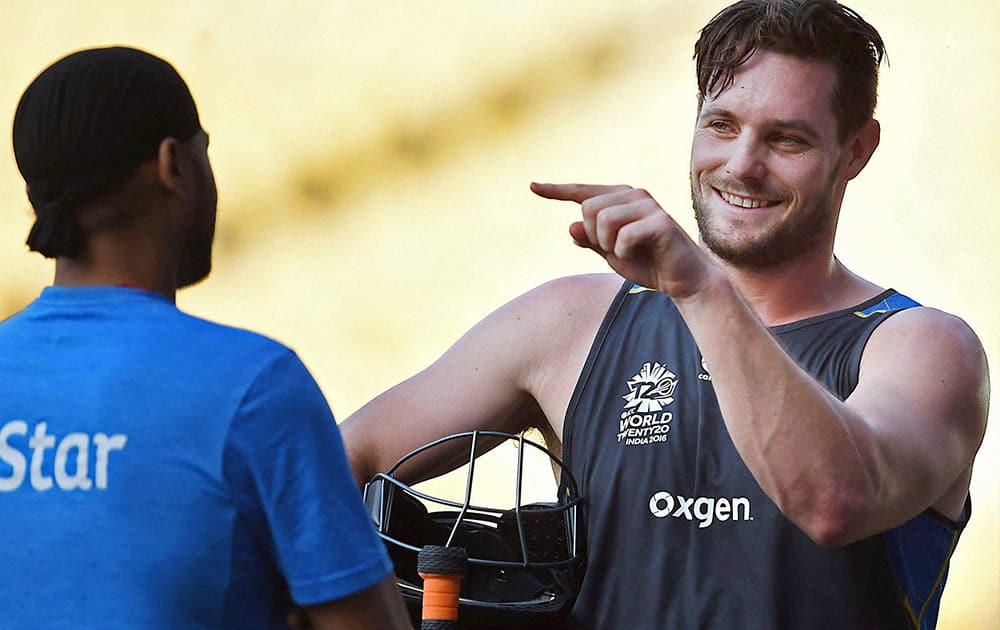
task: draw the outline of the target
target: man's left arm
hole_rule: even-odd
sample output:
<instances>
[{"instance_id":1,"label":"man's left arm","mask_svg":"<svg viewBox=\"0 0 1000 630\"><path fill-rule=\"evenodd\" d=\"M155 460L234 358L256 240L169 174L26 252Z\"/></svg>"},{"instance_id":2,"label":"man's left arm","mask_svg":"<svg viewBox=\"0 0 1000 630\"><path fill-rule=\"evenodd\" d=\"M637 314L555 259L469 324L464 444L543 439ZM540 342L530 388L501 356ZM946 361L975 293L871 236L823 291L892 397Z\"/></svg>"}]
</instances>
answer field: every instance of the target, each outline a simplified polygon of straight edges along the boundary
<instances>
[{"instance_id":1,"label":"man's left arm","mask_svg":"<svg viewBox=\"0 0 1000 630\"><path fill-rule=\"evenodd\" d=\"M858 386L848 400L842 402L794 362L751 309L728 276L644 190L629 187L573 184L532 184L532 190L543 197L580 203L583 218L569 227L575 243L598 252L617 273L635 282L671 295L712 371L714 387L726 425L736 448L761 487L787 517L819 543L831 546L845 545L897 525L928 508L963 503L973 460L984 434L988 404L988 374L983 346L963 321L934 309L918 308L896 314L875 330L863 355Z\"/></svg>"},{"instance_id":2,"label":"man's left arm","mask_svg":"<svg viewBox=\"0 0 1000 630\"><path fill-rule=\"evenodd\" d=\"M713 383L727 427L738 451L762 488L786 516L820 544L841 546L896 526L932 506L954 519L964 502L972 462L984 434L988 402L988 377L985 355L978 339L962 320L933 309L915 308L893 315L875 330L863 354L858 386L846 401L840 401L793 361L753 313L724 276L699 293L676 301L713 373Z\"/></svg>"}]
</instances>

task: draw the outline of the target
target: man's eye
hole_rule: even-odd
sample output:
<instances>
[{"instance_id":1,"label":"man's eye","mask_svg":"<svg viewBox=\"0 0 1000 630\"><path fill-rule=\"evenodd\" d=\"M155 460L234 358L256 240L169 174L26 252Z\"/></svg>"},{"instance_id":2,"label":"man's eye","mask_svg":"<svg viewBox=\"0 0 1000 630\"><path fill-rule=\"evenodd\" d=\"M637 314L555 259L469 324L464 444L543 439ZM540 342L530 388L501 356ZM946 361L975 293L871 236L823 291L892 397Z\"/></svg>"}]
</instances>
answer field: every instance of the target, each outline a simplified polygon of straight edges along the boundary
<instances>
[{"instance_id":1,"label":"man's eye","mask_svg":"<svg viewBox=\"0 0 1000 630\"><path fill-rule=\"evenodd\" d=\"M714 121L710 124L712 128L718 131L730 131L731 127L728 122L722 121Z\"/></svg>"},{"instance_id":2,"label":"man's eye","mask_svg":"<svg viewBox=\"0 0 1000 630\"><path fill-rule=\"evenodd\" d=\"M791 146L798 146L804 144L802 140L796 137L787 135L780 135L776 137L776 140L779 144Z\"/></svg>"}]
</instances>

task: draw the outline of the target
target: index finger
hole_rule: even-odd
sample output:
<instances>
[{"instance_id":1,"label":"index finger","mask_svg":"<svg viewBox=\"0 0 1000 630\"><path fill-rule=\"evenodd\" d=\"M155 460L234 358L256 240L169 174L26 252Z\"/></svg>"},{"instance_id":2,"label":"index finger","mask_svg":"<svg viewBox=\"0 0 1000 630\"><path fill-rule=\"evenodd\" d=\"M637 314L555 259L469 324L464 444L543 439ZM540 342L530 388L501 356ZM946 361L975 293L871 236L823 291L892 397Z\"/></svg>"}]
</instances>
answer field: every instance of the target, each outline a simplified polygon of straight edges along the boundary
<instances>
[{"instance_id":1,"label":"index finger","mask_svg":"<svg viewBox=\"0 0 1000 630\"><path fill-rule=\"evenodd\" d=\"M548 199L572 201L582 203L587 199L608 193L631 189L631 186L623 185L562 184L543 183L531 182L531 189L535 194Z\"/></svg>"}]
</instances>

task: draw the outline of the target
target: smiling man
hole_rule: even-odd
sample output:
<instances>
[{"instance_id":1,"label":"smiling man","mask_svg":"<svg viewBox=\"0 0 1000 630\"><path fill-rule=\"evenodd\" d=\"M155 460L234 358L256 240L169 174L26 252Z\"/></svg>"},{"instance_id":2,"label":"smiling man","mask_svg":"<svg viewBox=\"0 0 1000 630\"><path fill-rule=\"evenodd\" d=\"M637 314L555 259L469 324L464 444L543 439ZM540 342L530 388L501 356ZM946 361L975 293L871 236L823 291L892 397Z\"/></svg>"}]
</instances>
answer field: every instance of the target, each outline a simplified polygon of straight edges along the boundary
<instances>
[{"instance_id":1,"label":"smiling man","mask_svg":"<svg viewBox=\"0 0 1000 630\"><path fill-rule=\"evenodd\" d=\"M933 629L951 555L970 513L969 485L974 458L985 430L988 395L987 365L981 344L965 322L855 275L834 256L835 229L847 184L862 171L879 143L879 124L873 117L883 42L875 29L850 9L831 0L743 0L724 9L703 30L695 48L699 99L691 156L691 188L701 243L694 242L646 191L627 186L532 184L537 195L579 203L583 218L569 227L573 241L602 255L616 274L558 279L516 299L485 319L428 369L374 400L343 425L355 475L362 481L410 449L445 433L486 427L513 432L537 426L561 452L588 503L584 523L588 564L569 625L581 628ZM448 462L426 462L413 476L433 475Z\"/></svg>"}]
</instances>

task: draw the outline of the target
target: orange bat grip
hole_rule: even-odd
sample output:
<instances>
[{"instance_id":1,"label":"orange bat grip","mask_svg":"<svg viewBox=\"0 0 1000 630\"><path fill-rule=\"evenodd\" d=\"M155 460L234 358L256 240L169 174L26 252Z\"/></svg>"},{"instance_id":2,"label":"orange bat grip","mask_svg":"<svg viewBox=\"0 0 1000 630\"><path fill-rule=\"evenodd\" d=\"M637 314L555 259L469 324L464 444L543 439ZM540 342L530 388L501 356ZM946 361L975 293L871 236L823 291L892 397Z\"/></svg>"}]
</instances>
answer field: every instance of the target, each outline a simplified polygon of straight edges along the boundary
<instances>
[{"instance_id":1,"label":"orange bat grip","mask_svg":"<svg viewBox=\"0 0 1000 630\"><path fill-rule=\"evenodd\" d=\"M464 576L459 574L444 574L418 573L424 580L423 591L422 620L458 621L460 583Z\"/></svg>"}]
</instances>

